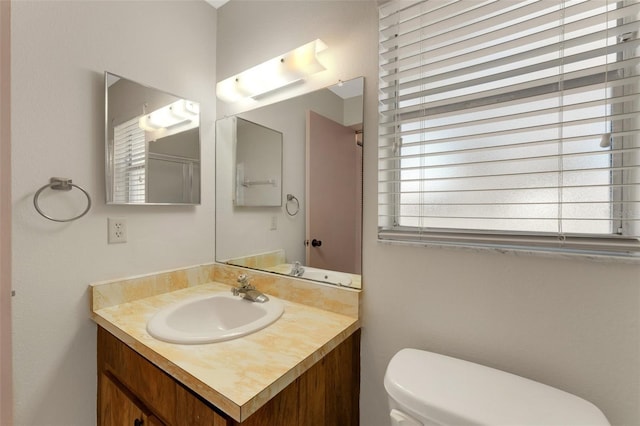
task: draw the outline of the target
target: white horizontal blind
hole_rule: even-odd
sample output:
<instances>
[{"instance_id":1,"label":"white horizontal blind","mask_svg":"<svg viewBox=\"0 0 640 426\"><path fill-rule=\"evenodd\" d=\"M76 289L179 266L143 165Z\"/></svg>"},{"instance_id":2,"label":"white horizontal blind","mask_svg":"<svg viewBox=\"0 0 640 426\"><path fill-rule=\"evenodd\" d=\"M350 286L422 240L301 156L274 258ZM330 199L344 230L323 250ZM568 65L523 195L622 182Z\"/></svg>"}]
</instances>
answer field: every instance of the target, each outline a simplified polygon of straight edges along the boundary
<instances>
[{"instance_id":1,"label":"white horizontal blind","mask_svg":"<svg viewBox=\"0 0 640 426\"><path fill-rule=\"evenodd\" d=\"M429 0L416 2L392 1L380 7L379 235L381 239L430 241L447 244L541 247L637 254L640 231L640 158L639 31L640 1L594 1L488 1Z\"/></svg>"},{"instance_id":2,"label":"white horizontal blind","mask_svg":"<svg viewBox=\"0 0 640 426\"><path fill-rule=\"evenodd\" d=\"M114 192L113 201L120 203L145 203L146 150L145 131L139 127L139 119L135 118L114 127L114 147L113 162L114 166L113 183Z\"/></svg>"}]
</instances>

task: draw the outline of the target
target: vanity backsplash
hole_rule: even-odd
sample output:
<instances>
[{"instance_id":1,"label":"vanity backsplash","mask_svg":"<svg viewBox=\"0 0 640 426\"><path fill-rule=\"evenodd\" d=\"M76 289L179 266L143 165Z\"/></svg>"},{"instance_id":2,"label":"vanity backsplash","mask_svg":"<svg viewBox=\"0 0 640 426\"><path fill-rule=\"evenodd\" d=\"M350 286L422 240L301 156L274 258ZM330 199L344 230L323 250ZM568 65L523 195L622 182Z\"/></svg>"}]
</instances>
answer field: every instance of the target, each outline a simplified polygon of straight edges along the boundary
<instances>
[{"instance_id":1,"label":"vanity backsplash","mask_svg":"<svg viewBox=\"0 0 640 426\"><path fill-rule=\"evenodd\" d=\"M262 292L282 299L357 318L359 318L360 291L352 289L301 280L293 277L281 276L224 264L212 263L119 279L92 283L91 311L113 306L132 301L203 284L214 282L235 286L238 275L243 273L249 275L252 284Z\"/></svg>"}]
</instances>

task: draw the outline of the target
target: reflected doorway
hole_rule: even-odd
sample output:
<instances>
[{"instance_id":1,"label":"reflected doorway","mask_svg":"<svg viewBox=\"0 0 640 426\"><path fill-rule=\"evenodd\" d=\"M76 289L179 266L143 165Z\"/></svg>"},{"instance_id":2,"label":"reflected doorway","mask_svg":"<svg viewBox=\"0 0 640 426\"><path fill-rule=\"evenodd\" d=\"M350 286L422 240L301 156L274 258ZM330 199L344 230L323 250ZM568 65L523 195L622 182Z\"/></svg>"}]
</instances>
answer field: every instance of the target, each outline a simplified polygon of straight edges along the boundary
<instances>
[{"instance_id":1,"label":"reflected doorway","mask_svg":"<svg viewBox=\"0 0 640 426\"><path fill-rule=\"evenodd\" d=\"M361 250L360 237L361 229L362 169L362 148L357 142L357 130L338 123L312 111L307 111L306 156L307 207L306 212L306 265L316 268L361 274Z\"/></svg>"}]
</instances>

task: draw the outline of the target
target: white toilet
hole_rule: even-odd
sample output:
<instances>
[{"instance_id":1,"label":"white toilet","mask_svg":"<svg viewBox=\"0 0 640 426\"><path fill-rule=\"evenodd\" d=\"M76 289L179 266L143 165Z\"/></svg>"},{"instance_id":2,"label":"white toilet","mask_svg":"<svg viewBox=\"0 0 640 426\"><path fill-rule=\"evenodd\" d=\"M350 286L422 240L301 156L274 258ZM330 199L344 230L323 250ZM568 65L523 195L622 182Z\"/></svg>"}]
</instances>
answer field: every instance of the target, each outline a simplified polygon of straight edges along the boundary
<instances>
[{"instance_id":1,"label":"white toilet","mask_svg":"<svg viewBox=\"0 0 640 426\"><path fill-rule=\"evenodd\" d=\"M609 425L605 416L595 405L579 397L546 385L502 371L454 358L416 349L402 349L390 360L383 383L389 396L391 426L425 426L430 425L453 426L471 425L566 426Z\"/></svg>"}]
</instances>

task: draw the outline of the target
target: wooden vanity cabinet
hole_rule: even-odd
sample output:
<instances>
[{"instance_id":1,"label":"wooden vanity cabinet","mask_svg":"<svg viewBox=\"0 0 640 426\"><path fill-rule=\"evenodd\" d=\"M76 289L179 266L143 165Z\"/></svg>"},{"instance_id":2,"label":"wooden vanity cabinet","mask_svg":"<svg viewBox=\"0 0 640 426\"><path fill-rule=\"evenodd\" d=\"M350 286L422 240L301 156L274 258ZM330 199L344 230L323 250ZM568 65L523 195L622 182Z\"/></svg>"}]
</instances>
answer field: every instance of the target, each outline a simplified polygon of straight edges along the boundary
<instances>
[{"instance_id":1,"label":"wooden vanity cabinet","mask_svg":"<svg viewBox=\"0 0 640 426\"><path fill-rule=\"evenodd\" d=\"M98 327L98 405L97 414L99 426L120 426L124 425L141 426L155 425L218 426L359 426L360 334L358 330L258 410L241 423L235 421L160 369L101 327Z\"/></svg>"}]
</instances>

